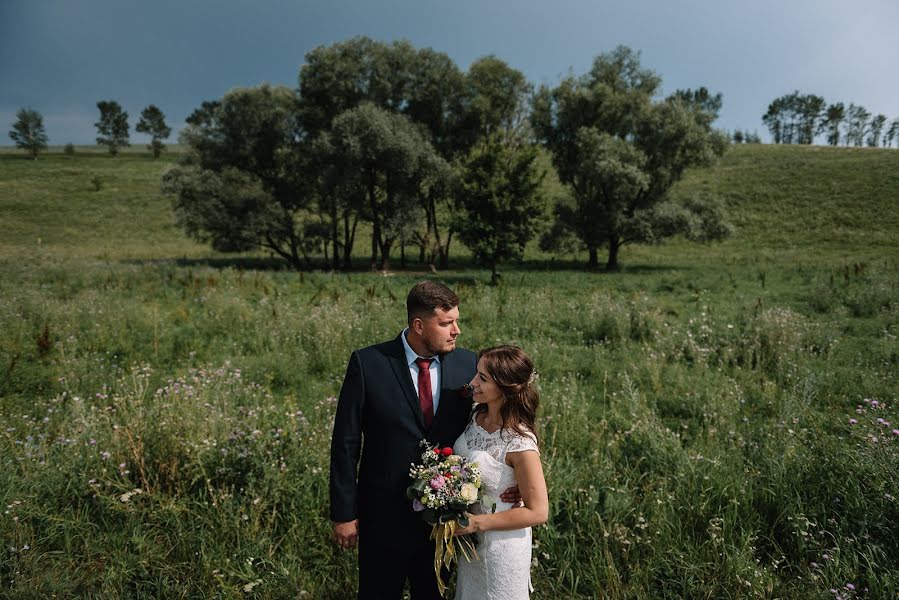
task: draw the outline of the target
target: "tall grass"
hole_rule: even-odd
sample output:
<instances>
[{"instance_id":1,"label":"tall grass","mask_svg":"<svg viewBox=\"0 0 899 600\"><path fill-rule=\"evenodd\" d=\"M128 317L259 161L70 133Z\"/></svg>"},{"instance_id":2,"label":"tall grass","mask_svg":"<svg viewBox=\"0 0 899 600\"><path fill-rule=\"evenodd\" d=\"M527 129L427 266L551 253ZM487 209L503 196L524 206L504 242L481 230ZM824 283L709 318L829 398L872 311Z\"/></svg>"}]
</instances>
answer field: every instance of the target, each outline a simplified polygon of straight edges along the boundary
<instances>
[{"instance_id":1,"label":"tall grass","mask_svg":"<svg viewBox=\"0 0 899 600\"><path fill-rule=\"evenodd\" d=\"M872 245L849 248L830 239L841 205L822 201L827 230L798 229L786 246L763 202L789 202L764 176L768 168L777 182L780 149L742 150L717 170L693 173L685 184L721 190L759 178L731 200L742 236L718 247L695 247L676 241L668 246L632 249L621 274L587 273L568 263L544 272L542 255L507 271L499 286L490 287L488 273L474 269L440 274L460 294L464 345L473 348L516 342L532 355L540 373L542 455L550 491L551 520L535 531L534 598L893 598L899 593L899 353L896 342L899 314L895 212L845 226L844 239L871 237ZM151 186L159 164L138 157L84 158L77 154L38 160L49 173L0 159L0 184L20 196L0 196L0 211L15 218L0 276L0 597L352 598L356 558L332 548L327 518L328 448L336 397L351 349L393 337L402 328L404 295L421 273L302 273L202 264L221 259L166 228L165 202ZM79 174L94 159L109 170L110 186L73 192L66 220L46 211L66 198L66 178L53 179L54 160L70 160ZM833 173L840 156L792 151L785 157ZM110 188L108 222L73 217ZM147 221L134 223L117 211L142 196L148 204ZM886 153L851 154L874 181ZM43 222L48 242L37 249L32 237ZM818 194L792 181L790 194ZM21 208L30 201L43 208L35 214ZM78 230L66 238L66 221Z\"/></svg>"}]
</instances>

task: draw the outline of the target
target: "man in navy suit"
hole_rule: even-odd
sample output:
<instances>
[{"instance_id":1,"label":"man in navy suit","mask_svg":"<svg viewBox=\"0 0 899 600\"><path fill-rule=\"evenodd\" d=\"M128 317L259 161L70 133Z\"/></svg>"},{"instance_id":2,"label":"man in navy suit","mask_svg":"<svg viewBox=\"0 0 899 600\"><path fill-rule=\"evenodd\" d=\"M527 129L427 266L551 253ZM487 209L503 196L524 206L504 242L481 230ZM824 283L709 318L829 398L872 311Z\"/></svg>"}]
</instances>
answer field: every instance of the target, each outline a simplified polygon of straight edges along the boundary
<instances>
[{"instance_id":1,"label":"man in navy suit","mask_svg":"<svg viewBox=\"0 0 899 600\"><path fill-rule=\"evenodd\" d=\"M404 492L410 483L409 466L420 459L422 438L443 447L452 445L465 428L471 413L471 402L461 390L475 376L477 361L475 353L457 347L459 310L457 294L441 283L426 280L414 286L407 297L408 326L396 339L352 352L339 398L331 446L330 489L330 512L335 543L345 550L359 545L359 599L398 600L408 579L413 600L440 599L433 566L434 544L430 539L430 528L413 509Z\"/></svg>"}]
</instances>

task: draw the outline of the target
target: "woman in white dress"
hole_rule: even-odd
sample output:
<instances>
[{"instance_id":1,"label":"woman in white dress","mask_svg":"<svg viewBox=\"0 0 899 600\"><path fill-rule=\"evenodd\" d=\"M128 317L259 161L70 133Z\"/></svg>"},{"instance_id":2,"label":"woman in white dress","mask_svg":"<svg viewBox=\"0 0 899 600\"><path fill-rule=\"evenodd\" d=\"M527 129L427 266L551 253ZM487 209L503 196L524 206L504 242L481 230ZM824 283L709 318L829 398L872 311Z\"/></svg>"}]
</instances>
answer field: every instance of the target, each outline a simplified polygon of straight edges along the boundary
<instances>
[{"instance_id":1,"label":"woman in white dress","mask_svg":"<svg viewBox=\"0 0 899 600\"><path fill-rule=\"evenodd\" d=\"M479 558L470 562L460 558L455 600L518 600L530 598L531 527L544 523L548 516L548 499L535 430L535 418L539 397L534 385L536 373L529 357L517 346L501 346L481 351L476 372L471 384L475 406L470 423L454 445L455 453L469 457L478 463L482 474L481 500L472 510L469 527L457 531L457 535L475 534L478 540L477 551ZM500 492L517 484L523 501L517 505L502 502L499 498Z\"/></svg>"}]
</instances>

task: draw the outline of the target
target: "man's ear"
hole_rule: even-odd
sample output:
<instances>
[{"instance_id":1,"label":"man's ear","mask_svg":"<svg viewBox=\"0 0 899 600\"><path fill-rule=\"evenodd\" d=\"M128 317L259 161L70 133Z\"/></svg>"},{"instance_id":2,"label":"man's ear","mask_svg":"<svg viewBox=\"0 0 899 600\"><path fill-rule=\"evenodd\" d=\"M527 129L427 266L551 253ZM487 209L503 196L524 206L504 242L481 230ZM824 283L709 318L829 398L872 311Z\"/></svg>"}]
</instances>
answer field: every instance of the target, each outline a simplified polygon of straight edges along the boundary
<instances>
[{"instance_id":1,"label":"man's ear","mask_svg":"<svg viewBox=\"0 0 899 600\"><path fill-rule=\"evenodd\" d=\"M416 317L411 321L410 328L418 335L423 335L423 319Z\"/></svg>"}]
</instances>

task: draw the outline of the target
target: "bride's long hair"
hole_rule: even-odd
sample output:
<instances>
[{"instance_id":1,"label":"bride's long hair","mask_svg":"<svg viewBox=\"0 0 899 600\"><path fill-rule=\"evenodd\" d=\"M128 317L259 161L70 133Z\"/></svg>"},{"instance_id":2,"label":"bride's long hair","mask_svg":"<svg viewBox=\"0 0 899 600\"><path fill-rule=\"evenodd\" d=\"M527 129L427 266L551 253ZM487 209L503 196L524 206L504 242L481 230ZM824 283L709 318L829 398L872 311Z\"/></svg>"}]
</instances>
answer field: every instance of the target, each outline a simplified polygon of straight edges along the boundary
<instances>
[{"instance_id":1,"label":"bride's long hair","mask_svg":"<svg viewBox=\"0 0 899 600\"><path fill-rule=\"evenodd\" d=\"M531 359L520 347L512 345L506 345L489 348L481 351L478 358L484 360L484 368L498 386L505 399L500 409L501 429L509 428L523 436L529 433L537 437L536 422L536 415L539 403L539 395L535 386L536 372ZM487 409L486 404L476 405L475 411L484 413Z\"/></svg>"}]
</instances>

